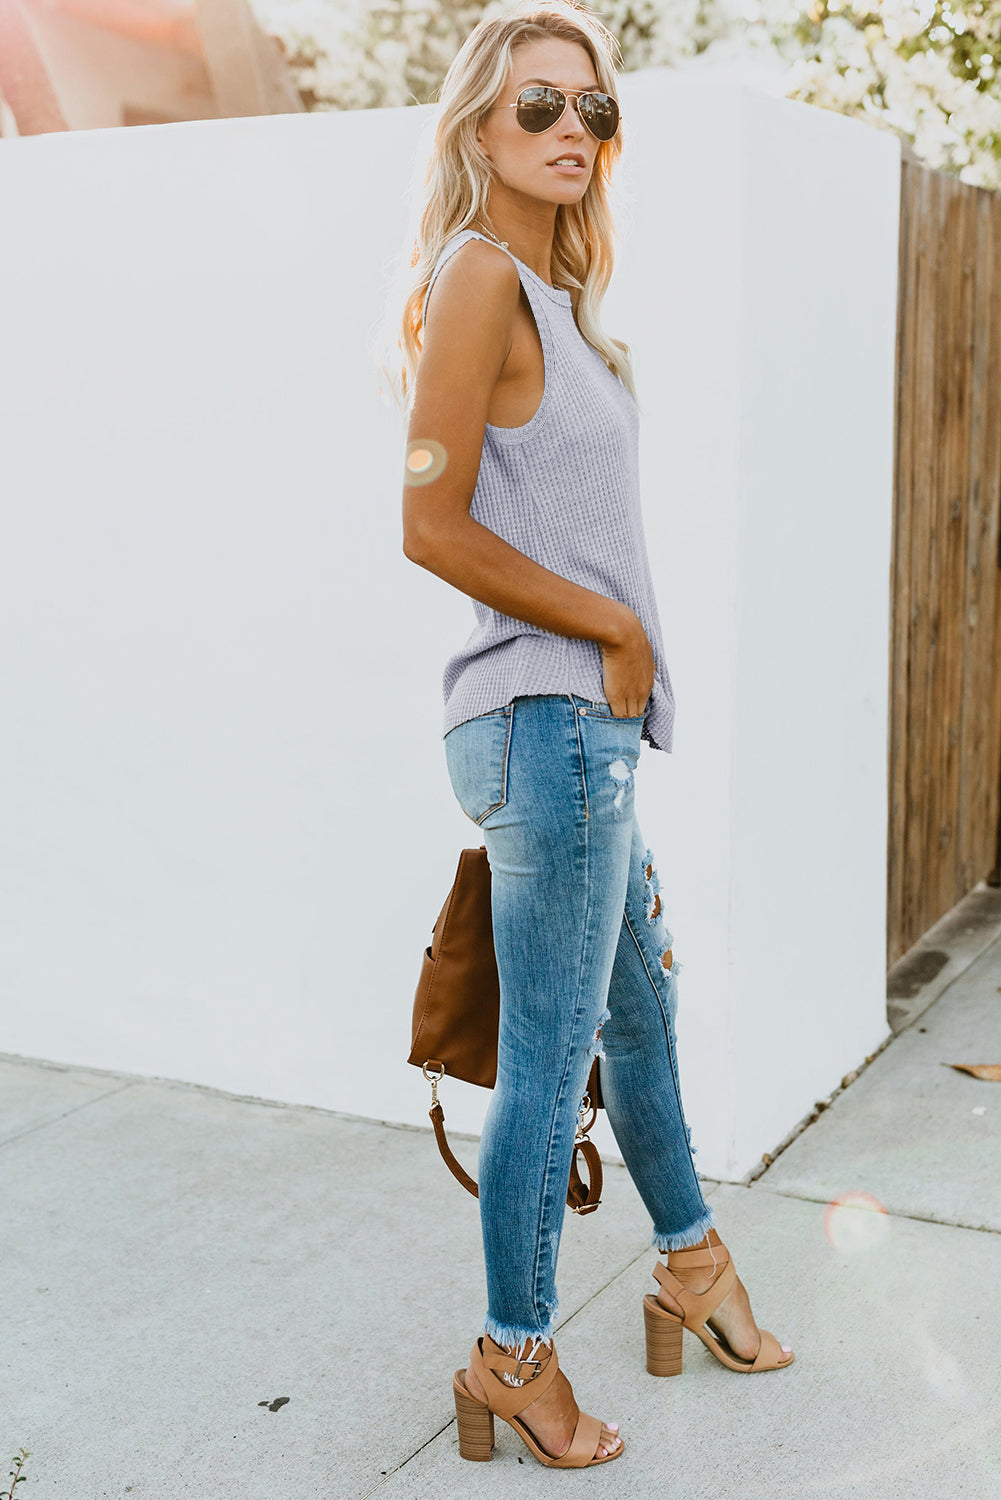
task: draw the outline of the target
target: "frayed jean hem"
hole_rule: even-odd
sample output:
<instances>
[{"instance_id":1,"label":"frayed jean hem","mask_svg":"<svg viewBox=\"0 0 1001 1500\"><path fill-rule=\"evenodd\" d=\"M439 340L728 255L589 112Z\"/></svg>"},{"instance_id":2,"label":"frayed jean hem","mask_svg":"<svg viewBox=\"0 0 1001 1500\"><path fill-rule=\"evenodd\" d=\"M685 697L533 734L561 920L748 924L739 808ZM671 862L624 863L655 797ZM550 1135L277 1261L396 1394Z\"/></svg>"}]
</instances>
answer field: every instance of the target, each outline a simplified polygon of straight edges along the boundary
<instances>
[{"instance_id":1,"label":"frayed jean hem","mask_svg":"<svg viewBox=\"0 0 1001 1500\"><path fill-rule=\"evenodd\" d=\"M542 1329L520 1328L514 1325L505 1325L498 1322L488 1314L485 1320L483 1331L497 1343L510 1352L523 1349L527 1343L551 1347L554 1331L552 1317Z\"/></svg>"},{"instance_id":2,"label":"frayed jean hem","mask_svg":"<svg viewBox=\"0 0 1001 1500\"><path fill-rule=\"evenodd\" d=\"M650 1244L662 1253L691 1247L698 1244L706 1235L708 1230L716 1227L714 1211L710 1204L705 1213L687 1230L677 1233L667 1233L654 1230Z\"/></svg>"}]
</instances>

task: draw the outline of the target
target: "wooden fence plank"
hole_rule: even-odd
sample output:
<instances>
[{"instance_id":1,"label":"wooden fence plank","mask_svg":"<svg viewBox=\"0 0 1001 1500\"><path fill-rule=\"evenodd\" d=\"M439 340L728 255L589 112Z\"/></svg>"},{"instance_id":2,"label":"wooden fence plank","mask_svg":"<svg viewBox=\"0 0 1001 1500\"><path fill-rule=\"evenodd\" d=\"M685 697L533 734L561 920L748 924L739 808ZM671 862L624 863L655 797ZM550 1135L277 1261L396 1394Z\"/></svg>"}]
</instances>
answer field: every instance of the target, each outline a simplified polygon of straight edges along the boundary
<instances>
[{"instance_id":1,"label":"wooden fence plank","mask_svg":"<svg viewBox=\"0 0 1001 1500\"><path fill-rule=\"evenodd\" d=\"M997 864L1001 810L1001 398L1001 197L905 160L902 166L898 306L894 521L891 586L887 963L892 963Z\"/></svg>"}]
</instances>

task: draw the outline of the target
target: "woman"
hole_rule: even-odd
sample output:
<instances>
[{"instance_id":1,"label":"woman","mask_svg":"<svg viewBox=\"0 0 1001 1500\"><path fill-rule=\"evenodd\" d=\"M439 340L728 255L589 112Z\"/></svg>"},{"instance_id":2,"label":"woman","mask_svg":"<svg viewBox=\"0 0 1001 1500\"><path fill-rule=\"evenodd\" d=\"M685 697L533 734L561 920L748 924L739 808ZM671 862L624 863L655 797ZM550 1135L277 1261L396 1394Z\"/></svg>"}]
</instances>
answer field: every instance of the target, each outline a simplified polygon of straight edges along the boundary
<instances>
[{"instance_id":1,"label":"woman","mask_svg":"<svg viewBox=\"0 0 1001 1500\"><path fill-rule=\"evenodd\" d=\"M600 1056L602 1096L622 1156L653 1219L659 1289L645 1300L648 1366L656 1374L680 1371L681 1328L688 1325L728 1367L747 1372L786 1366L794 1355L758 1326L700 1188L679 1093L674 1027L677 970L661 911L657 875L634 814L634 775L642 741L670 752L674 705L643 536L637 469L638 413L626 346L602 334L596 314L612 271L607 184L621 147L612 36L586 8L545 0L481 22L464 42L445 78L420 234L424 266L403 321L404 389L419 364L409 425L404 503L405 555L472 597L478 625L444 670L444 746L455 797L483 833L490 863L494 934L501 993L497 1078L479 1147L479 1196L488 1297L484 1331L453 1381L462 1456L490 1459L495 1413L511 1423L544 1465L578 1468L621 1456L617 1424L581 1414L554 1352L555 1274L577 1116L593 1056Z\"/></svg>"}]
</instances>

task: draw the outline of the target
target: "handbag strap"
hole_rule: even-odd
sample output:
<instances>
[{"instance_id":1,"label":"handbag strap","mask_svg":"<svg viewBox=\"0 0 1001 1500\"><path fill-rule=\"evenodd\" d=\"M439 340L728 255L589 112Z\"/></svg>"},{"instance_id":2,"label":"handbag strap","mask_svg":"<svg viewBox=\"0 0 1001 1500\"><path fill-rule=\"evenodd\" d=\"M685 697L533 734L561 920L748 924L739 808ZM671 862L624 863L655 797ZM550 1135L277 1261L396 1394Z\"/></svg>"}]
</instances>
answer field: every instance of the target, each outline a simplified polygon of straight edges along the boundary
<instances>
[{"instance_id":1,"label":"handbag strap","mask_svg":"<svg viewBox=\"0 0 1001 1500\"><path fill-rule=\"evenodd\" d=\"M440 1101L436 1100L429 1112L440 1152L445 1163L462 1186L474 1196L478 1198L478 1184L465 1170L454 1155L447 1141L444 1125L444 1114Z\"/></svg>"},{"instance_id":2,"label":"handbag strap","mask_svg":"<svg viewBox=\"0 0 1001 1500\"><path fill-rule=\"evenodd\" d=\"M599 1204L603 1180L600 1156L594 1143L588 1139L575 1141L571 1165L567 1201L568 1206L579 1214L592 1212ZM577 1166L578 1153L583 1156L587 1164L589 1181L586 1191Z\"/></svg>"},{"instance_id":3,"label":"handbag strap","mask_svg":"<svg viewBox=\"0 0 1001 1500\"><path fill-rule=\"evenodd\" d=\"M599 1205L603 1179L600 1157L594 1142L585 1137L578 1137L574 1144L567 1196L567 1207L579 1214L592 1212ZM429 1112L440 1153L446 1165L462 1186L475 1197L479 1197L478 1184L465 1170L455 1156L448 1143L445 1130L443 1109L435 1091L435 1099ZM588 1183L586 1189L577 1164L578 1153L583 1156L588 1168Z\"/></svg>"}]
</instances>

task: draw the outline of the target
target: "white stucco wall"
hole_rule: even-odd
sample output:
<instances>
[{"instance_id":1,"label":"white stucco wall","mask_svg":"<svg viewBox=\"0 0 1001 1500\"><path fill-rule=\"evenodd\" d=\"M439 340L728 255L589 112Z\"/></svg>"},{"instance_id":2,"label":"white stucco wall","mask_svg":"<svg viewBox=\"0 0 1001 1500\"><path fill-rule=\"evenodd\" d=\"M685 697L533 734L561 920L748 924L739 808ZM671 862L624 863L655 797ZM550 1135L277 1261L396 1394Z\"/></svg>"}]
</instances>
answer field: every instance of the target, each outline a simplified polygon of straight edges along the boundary
<instances>
[{"instance_id":1,"label":"white stucco wall","mask_svg":"<svg viewBox=\"0 0 1001 1500\"><path fill-rule=\"evenodd\" d=\"M0 273L7 292L0 380L0 622L6 731L0 738L0 1051L157 1075L401 1122L426 1123L427 1085L405 1060L419 959L462 847L482 840L451 797L440 736L440 666L473 625L470 601L402 556L400 515L404 427L379 398L370 352L390 271L401 263L437 107L286 116L52 135L5 142L0 155ZM738 1178L886 1035L884 975L888 604L899 146L887 133L734 83L686 80L656 69L621 79L629 142L623 164L617 272L604 306L604 326L633 345L640 387L644 509L678 711L673 755L644 748L637 775L637 815L657 859L681 972L678 1028L686 1106L705 1175ZM489 1095L454 1082L443 1092L450 1128L477 1131Z\"/></svg>"}]
</instances>

